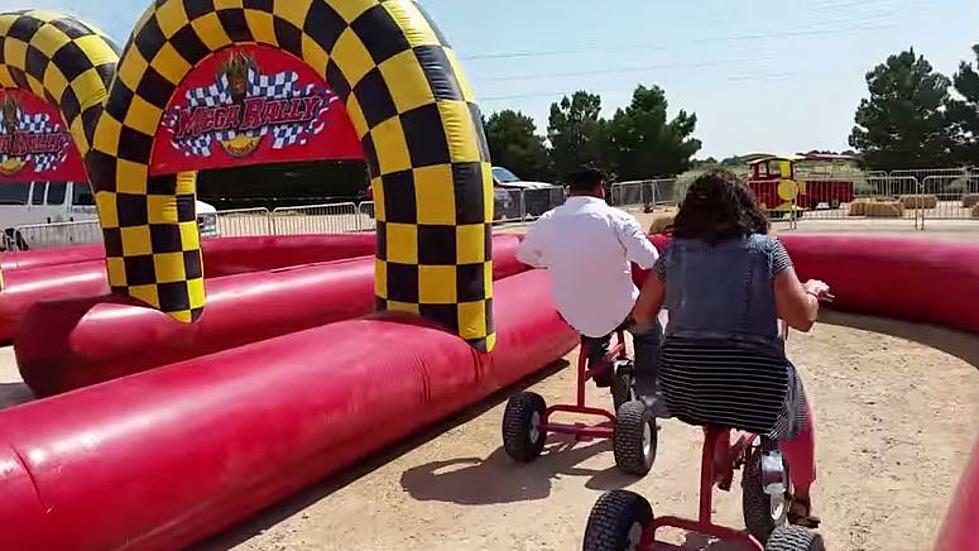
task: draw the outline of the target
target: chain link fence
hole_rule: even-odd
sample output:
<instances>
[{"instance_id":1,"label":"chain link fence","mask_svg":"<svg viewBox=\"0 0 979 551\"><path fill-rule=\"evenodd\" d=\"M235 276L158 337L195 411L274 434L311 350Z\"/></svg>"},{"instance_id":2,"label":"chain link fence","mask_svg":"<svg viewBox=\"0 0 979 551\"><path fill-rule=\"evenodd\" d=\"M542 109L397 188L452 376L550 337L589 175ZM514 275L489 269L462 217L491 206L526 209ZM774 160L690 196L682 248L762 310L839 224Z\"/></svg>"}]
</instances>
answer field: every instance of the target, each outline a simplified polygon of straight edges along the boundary
<instances>
[{"instance_id":1,"label":"chain link fence","mask_svg":"<svg viewBox=\"0 0 979 551\"><path fill-rule=\"evenodd\" d=\"M273 235L334 234L355 232L359 231L362 225L358 205L352 202L294 207L284 207L275 209L271 214L272 230Z\"/></svg>"},{"instance_id":2,"label":"chain link fence","mask_svg":"<svg viewBox=\"0 0 979 551\"><path fill-rule=\"evenodd\" d=\"M947 175L943 176L929 176L923 180L919 196L920 207L923 212L922 219L945 220L979 219L979 175Z\"/></svg>"},{"instance_id":3,"label":"chain link fence","mask_svg":"<svg viewBox=\"0 0 979 551\"><path fill-rule=\"evenodd\" d=\"M675 178L619 182L612 185L610 196L610 205L628 210L641 209L647 213L658 207L678 205L685 191Z\"/></svg>"},{"instance_id":4,"label":"chain link fence","mask_svg":"<svg viewBox=\"0 0 979 551\"><path fill-rule=\"evenodd\" d=\"M271 212L265 208L252 208L223 211L217 212L217 230L219 236L243 237L273 235Z\"/></svg>"},{"instance_id":5,"label":"chain link fence","mask_svg":"<svg viewBox=\"0 0 979 551\"><path fill-rule=\"evenodd\" d=\"M792 208L777 210L766 204L773 221L788 220L792 225L806 220L906 219L923 228L926 220L974 220L979 224L979 170L959 168L880 171L868 171L852 178L811 177L800 183L803 200L797 200ZM347 233L376 230L375 202L368 201L357 204L352 202L281 208L270 211L264 208L217 211L217 234L222 237ZM28 250L102 242L102 231L97 220L19 226L0 233L0 250ZM533 189L494 188L494 224L523 223L534 220L566 201L565 188L556 187ZM686 192L683 182L674 177L616 183L612 185L609 200L611 205L627 210L651 212L659 208L678 206ZM778 183L767 181L749 182L760 201L785 206L778 196Z\"/></svg>"},{"instance_id":6,"label":"chain link fence","mask_svg":"<svg viewBox=\"0 0 979 551\"><path fill-rule=\"evenodd\" d=\"M103 238L102 230L97 220L78 221L46 224L26 225L16 227L4 234L4 243L6 250L19 250L44 249L70 245L77 245L101 243Z\"/></svg>"}]
</instances>

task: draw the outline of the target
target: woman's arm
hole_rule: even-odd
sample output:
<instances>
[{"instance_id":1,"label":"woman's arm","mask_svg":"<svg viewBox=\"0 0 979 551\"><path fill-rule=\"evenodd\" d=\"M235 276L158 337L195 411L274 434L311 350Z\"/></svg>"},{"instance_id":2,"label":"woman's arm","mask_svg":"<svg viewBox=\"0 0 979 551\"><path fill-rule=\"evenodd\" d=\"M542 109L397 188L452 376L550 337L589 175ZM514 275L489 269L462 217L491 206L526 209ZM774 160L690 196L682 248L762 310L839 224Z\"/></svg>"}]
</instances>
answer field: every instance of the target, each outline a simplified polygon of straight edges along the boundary
<instances>
[{"instance_id":1,"label":"woman's arm","mask_svg":"<svg viewBox=\"0 0 979 551\"><path fill-rule=\"evenodd\" d=\"M655 271L649 275L641 291L633 310L632 316L637 326L646 326L654 324L664 303L665 297L665 284Z\"/></svg>"},{"instance_id":2,"label":"woman's arm","mask_svg":"<svg viewBox=\"0 0 979 551\"><path fill-rule=\"evenodd\" d=\"M794 269L790 266L782 270L775 275L773 283L774 289L776 308L778 316L792 328L804 332L808 332L816 322L819 310L819 294L825 291L818 286L821 282L810 281L804 286L800 281Z\"/></svg>"}]
</instances>

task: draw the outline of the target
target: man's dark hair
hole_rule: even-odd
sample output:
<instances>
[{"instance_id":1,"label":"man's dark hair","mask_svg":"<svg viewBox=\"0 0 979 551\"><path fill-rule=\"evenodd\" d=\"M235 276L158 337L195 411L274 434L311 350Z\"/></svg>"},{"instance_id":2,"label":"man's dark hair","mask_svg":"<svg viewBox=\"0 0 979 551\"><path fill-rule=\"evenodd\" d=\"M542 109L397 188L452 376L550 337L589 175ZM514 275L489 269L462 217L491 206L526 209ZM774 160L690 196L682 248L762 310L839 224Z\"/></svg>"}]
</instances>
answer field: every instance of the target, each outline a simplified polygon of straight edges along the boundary
<instances>
[{"instance_id":1,"label":"man's dark hair","mask_svg":"<svg viewBox=\"0 0 979 551\"><path fill-rule=\"evenodd\" d=\"M604 176L599 170L592 168L583 168L569 175L568 183L569 189L571 193L582 193L591 191L603 184Z\"/></svg>"},{"instance_id":2,"label":"man's dark hair","mask_svg":"<svg viewBox=\"0 0 979 551\"><path fill-rule=\"evenodd\" d=\"M770 226L768 220L758 207L754 193L734 173L725 169L710 170L697 178L690 187L675 220L673 236L678 238L701 239L713 245L726 240L742 238L754 233L767 234Z\"/></svg>"}]
</instances>

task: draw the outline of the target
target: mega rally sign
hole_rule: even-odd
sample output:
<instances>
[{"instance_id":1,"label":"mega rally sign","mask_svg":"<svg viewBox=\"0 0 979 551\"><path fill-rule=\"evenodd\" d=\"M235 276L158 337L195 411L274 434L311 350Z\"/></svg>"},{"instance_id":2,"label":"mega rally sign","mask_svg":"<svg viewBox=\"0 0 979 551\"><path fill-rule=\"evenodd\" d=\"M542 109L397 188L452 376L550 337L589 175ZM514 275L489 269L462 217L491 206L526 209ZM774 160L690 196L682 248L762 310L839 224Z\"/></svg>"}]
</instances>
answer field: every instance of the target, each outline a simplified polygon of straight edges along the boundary
<instances>
[{"instance_id":1,"label":"mega rally sign","mask_svg":"<svg viewBox=\"0 0 979 551\"><path fill-rule=\"evenodd\" d=\"M321 159L359 159L363 157L360 145L342 102L320 77L300 60L286 53L269 47L254 45L228 49L211 56L191 71L182 83L164 114L154 150L151 172L157 174L255 164Z\"/></svg>"},{"instance_id":2,"label":"mega rally sign","mask_svg":"<svg viewBox=\"0 0 979 551\"><path fill-rule=\"evenodd\" d=\"M0 89L0 183L7 181L86 181L85 170L73 141L56 109L31 93L10 89Z\"/></svg>"}]
</instances>

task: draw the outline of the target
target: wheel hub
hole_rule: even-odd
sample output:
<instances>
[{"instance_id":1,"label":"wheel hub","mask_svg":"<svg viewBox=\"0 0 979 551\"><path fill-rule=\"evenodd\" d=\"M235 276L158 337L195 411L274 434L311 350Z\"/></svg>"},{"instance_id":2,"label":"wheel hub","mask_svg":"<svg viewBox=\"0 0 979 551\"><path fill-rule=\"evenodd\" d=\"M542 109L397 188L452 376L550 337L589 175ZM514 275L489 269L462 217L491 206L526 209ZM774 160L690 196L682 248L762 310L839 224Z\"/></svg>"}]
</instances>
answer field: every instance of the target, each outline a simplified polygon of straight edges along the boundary
<instances>
[{"instance_id":1,"label":"wheel hub","mask_svg":"<svg viewBox=\"0 0 979 551\"><path fill-rule=\"evenodd\" d=\"M535 411L531 416L529 430L530 442L537 442L541 435L541 417L540 413Z\"/></svg>"},{"instance_id":2,"label":"wheel hub","mask_svg":"<svg viewBox=\"0 0 979 551\"><path fill-rule=\"evenodd\" d=\"M642 441L644 457L648 459L650 457L652 450L652 439L653 437L652 430L649 423L644 423L643 428L643 437Z\"/></svg>"},{"instance_id":3,"label":"wheel hub","mask_svg":"<svg viewBox=\"0 0 979 551\"><path fill-rule=\"evenodd\" d=\"M639 551L644 530L640 522L634 522L630 528L628 538L626 550L631 551Z\"/></svg>"}]
</instances>

